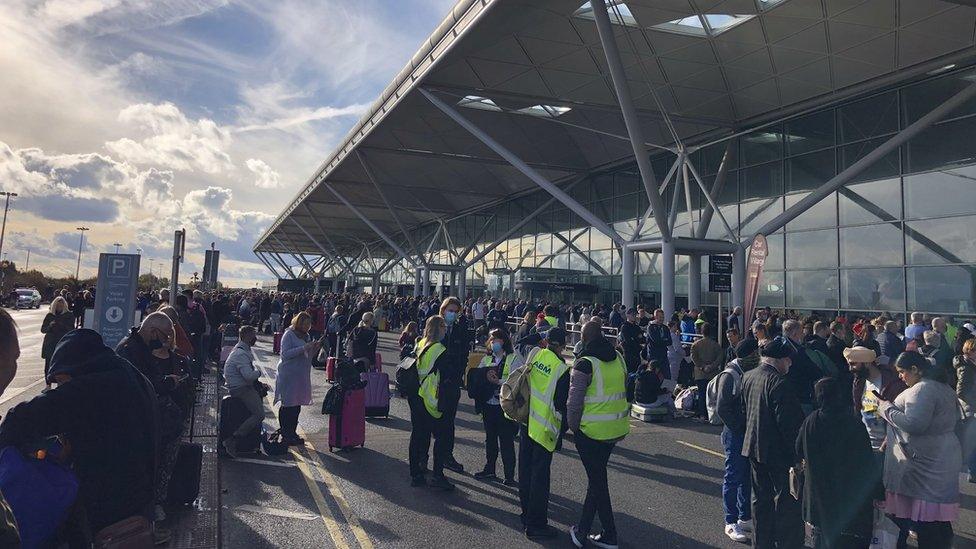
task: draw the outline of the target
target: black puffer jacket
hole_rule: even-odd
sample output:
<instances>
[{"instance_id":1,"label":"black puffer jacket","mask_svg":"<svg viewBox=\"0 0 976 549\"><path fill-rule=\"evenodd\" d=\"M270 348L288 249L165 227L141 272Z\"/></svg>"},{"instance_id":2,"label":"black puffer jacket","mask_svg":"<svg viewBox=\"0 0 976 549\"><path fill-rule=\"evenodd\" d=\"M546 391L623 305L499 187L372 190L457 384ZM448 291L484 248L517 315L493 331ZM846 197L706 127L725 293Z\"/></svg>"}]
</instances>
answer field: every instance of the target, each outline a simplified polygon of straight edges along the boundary
<instances>
[{"instance_id":1,"label":"black puffer jacket","mask_svg":"<svg viewBox=\"0 0 976 549\"><path fill-rule=\"evenodd\" d=\"M69 374L71 380L46 393L13 407L0 426L0 446L17 445L44 437L62 434L70 444L73 466L81 485L81 495L93 533L129 516L152 511L158 423L155 394L149 381L130 364L105 345L97 332L87 329L78 329L68 333L61 340L53 354L50 375Z\"/></svg>"}]
</instances>

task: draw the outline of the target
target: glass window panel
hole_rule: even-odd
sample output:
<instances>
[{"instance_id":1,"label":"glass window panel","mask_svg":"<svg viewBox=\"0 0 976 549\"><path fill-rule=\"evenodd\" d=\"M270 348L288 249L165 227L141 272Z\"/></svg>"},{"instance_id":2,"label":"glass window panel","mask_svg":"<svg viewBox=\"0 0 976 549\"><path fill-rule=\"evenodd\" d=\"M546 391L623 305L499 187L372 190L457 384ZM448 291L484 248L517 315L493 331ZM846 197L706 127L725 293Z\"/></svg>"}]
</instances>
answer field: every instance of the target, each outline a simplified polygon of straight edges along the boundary
<instances>
[{"instance_id":1,"label":"glass window panel","mask_svg":"<svg viewBox=\"0 0 976 549\"><path fill-rule=\"evenodd\" d=\"M570 255L570 268L576 270L588 271L592 271L591 265L583 257L575 253Z\"/></svg>"},{"instance_id":2,"label":"glass window panel","mask_svg":"<svg viewBox=\"0 0 976 549\"><path fill-rule=\"evenodd\" d=\"M840 143L848 143L891 133L897 131L898 127L897 93L893 91L842 106L837 109L839 125L839 135Z\"/></svg>"},{"instance_id":3,"label":"glass window panel","mask_svg":"<svg viewBox=\"0 0 976 549\"><path fill-rule=\"evenodd\" d=\"M899 149L895 149L866 168L851 180L856 182L895 177L901 174ZM838 147L838 174L871 152L884 142L887 138L879 138Z\"/></svg>"},{"instance_id":4,"label":"glass window panel","mask_svg":"<svg viewBox=\"0 0 976 549\"><path fill-rule=\"evenodd\" d=\"M591 195L593 184L592 180L588 179L577 184L569 191L570 196L582 204L587 204L592 200Z\"/></svg>"},{"instance_id":5,"label":"glass window panel","mask_svg":"<svg viewBox=\"0 0 976 549\"><path fill-rule=\"evenodd\" d=\"M809 231L797 233L787 233L786 238L786 257L788 269L811 269L837 266L837 230L832 229L828 230Z\"/></svg>"},{"instance_id":6,"label":"glass window panel","mask_svg":"<svg viewBox=\"0 0 976 549\"><path fill-rule=\"evenodd\" d=\"M764 224L783 212L783 198L779 196L766 199L753 199L743 202L740 206L740 236L751 236L752 232L758 229Z\"/></svg>"},{"instance_id":7,"label":"glass window panel","mask_svg":"<svg viewBox=\"0 0 976 549\"><path fill-rule=\"evenodd\" d=\"M767 198L783 194L783 167L781 162L775 162L744 169L739 171L739 176L741 196L743 200L753 198Z\"/></svg>"},{"instance_id":8,"label":"glass window panel","mask_svg":"<svg viewBox=\"0 0 976 549\"><path fill-rule=\"evenodd\" d=\"M788 154L793 155L801 154L833 146L835 141L835 130L834 126L835 118L833 109L830 109L798 118L787 122L786 127L785 138Z\"/></svg>"},{"instance_id":9,"label":"glass window panel","mask_svg":"<svg viewBox=\"0 0 976 549\"><path fill-rule=\"evenodd\" d=\"M727 142L720 142L698 151L701 156L701 163L702 169L698 172L702 175L712 175L718 172L727 147ZM730 161L729 168L731 171L737 167L737 155L733 149Z\"/></svg>"},{"instance_id":10,"label":"glass window panel","mask_svg":"<svg viewBox=\"0 0 976 549\"><path fill-rule=\"evenodd\" d=\"M908 309L936 313L973 314L976 310L976 266L962 266L916 267L907 269Z\"/></svg>"},{"instance_id":11,"label":"glass window panel","mask_svg":"<svg viewBox=\"0 0 976 549\"><path fill-rule=\"evenodd\" d=\"M957 120L938 124L924 130L907 143L907 172L912 173L968 164L976 163L976 119L970 118Z\"/></svg>"},{"instance_id":12,"label":"glass window panel","mask_svg":"<svg viewBox=\"0 0 976 549\"><path fill-rule=\"evenodd\" d=\"M716 238L723 239L727 238L727 232L719 216L717 214L713 216L706 233L706 238ZM734 231L738 225L738 208L736 204L719 206L719 210Z\"/></svg>"},{"instance_id":13,"label":"glass window panel","mask_svg":"<svg viewBox=\"0 0 976 549\"><path fill-rule=\"evenodd\" d=\"M787 160L788 175L786 189L790 191L812 190L821 186L835 175L834 159L835 155L832 149L794 157Z\"/></svg>"},{"instance_id":14,"label":"glass window panel","mask_svg":"<svg viewBox=\"0 0 976 549\"><path fill-rule=\"evenodd\" d=\"M846 309L852 308L879 311L898 311L905 310L905 296L904 273L903 268L866 269L846 270L841 271L841 306Z\"/></svg>"},{"instance_id":15,"label":"glass window panel","mask_svg":"<svg viewBox=\"0 0 976 549\"><path fill-rule=\"evenodd\" d=\"M540 234L536 239L535 254L539 256L545 256L552 252L552 243L553 239L550 234Z\"/></svg>"},{"instance_id":16,"label":"glass window panel","mask_svg":"<svg viewBox=\"0 0 976 549\"><path fill-rule=\"evenodd\" d=\"M768 252L764 268L771 270L780 270L784 269L784 237L783 232L766 236ZM746 248L751 249L751 245Z\"/></svg>"},{"instance_id":17,"label":"glass window panel","mask_svg":"<svg viewBox=\"0 0 976 549\"><path fill-rule=\"evenodd\" d=\"M598 175L592 177L593 199L596 200L601 199L610 198L614 195L613 179L613 175Z\"/></svg>"},{"instance_id":18,"label":"glass window panel","mask_svg":"<svg viewBox=\"0 0 976 549\"><path fill-rule=\"evenodd\" d=\"M780 159L783 155L783 137L780 125L775 125L762 130L739 137L739 147L741 151L742 164L748 166Z\"/></svg>"},{"instance_id":19,"label":"glass window panel","mask_svg":"<svg viewBox=\"0 0 976 549\"><path fill-rule=\"evenodd\" d=\"M590 235L590 245L592 249L608 249L612 246L612 242L610 238L594 228L589 229Z\"/></svg>"},{"instance_id":20,"label":"glass window panel","mask_svg":"<svg viewBox=\"0 0 976 549\"><path fill-rule=\"evenodd\" d=\"M757 300L757 306L762 307L768 306L776 308L780 308L784 306L785 300L784 272L780 271L764 271L760 284L760 291Z\"/></svg>"},{"instance_id":21,"label":"glass window panel","mask_svg":"<svg viewBox=\"0 0 976 549\"><path fill-rule=\"evenodd\" d=\"M895 178L882 180L851 184L846 186L838 191L840 217L841 225L897 220L901 218L901 179Z\"/></svg>"},{"instance_id":22,"label":"glass window panel","mask_svg":"<svg viewBox=\"0 0 976 549\"><path fill-rule=\"evenodd\" d=\"M605 220L610 220L613 213L613 199L608 199L606 200L601 200L596 202L591 205L591 210L598 218Z\"/></svg>"},{"instance_id":23,"label":"glass window panel","mask_svg":"<svg viewBox=\"0 0 976 549\"><path fill-rule=\"evenodd\" d=\"M613 221L618 222L620 221L631 222L635 221L642 212L638 212L639 201L634 193L629 195L621 196L616 197L614 201L614 210Z\"/></svg>"},{"instance_id":24,"label":"glass window panel","mask_svg":"<svg viewBox=\"0 0 976 549\"><path fill-rule=\"evenodd\" d=\"M906 224L905 238L909 264L931 264L976 262L976 216L964 216L960 217L909 222Z\"/></svg>"},{"instance_id":25,"label":"glass window panel","mask_svg":"<svg viewBox=\"0 0 976 549\"><path fill-rule=\"evenodd\" d=\"M841 265L845 267L862 266L903 265L903 246L901 225L881 224L846 228L840 229L840 243Z\"/></svg>"},{"instance_id":26,"label":"glass window panel","mask_svg":"<svg viewBox=\"0 0 976 549\"><path fill-rule=\"evenodd\" d=\"M963 72L951 74L917 83L905 88L902 92L904 127L914 122L941 104L973 82L975 72L971 70ZM943 119L949 119L969 114L976 114L976 99L971 98L966 102L946 115Z\"/></svg>"},{"instance_id":27,"label":"glass window panel","mask_svg":"<svg viewBox=\"0 0 976 549\"><path fill-rule=\"evenodd\" d=\"M838 305L838 273L835 269L826 271L797 271L787 272L787 306L795 308L828 309L836 309Z\"/></svg>"},{"instance_id":28,"label":"glass window panel","mask_svg":"<svg viewBox=\"0 0 976 549\"><path fill-rule=\"evenodd\" d=\"M837 209L835 193L832 193L802 213L786 225L786 231L792 231L836 226ZM810 193L805 192L787 195L785 198L786 208L789 208L807 196Z\"/></svg>"},{"instance_id":29,"label":"glass window panel","mask_svg":"<svg viewBox=\"0 0 976 549\"><path fill-rule=\"evenodd\" d=\"M614 174L615 194L617 196L635 193L644 188L638 174L631 172L618 172Z\"/></svg>"},{"instance_id":30,"label":"glass window panel","mask_svg":"<svg viewBox=\"0 0 976 549\"><path fill-rule=\"evenodd\" d=\"M972 213L976 207L976 165L949 170L932 172L905 177L905 200L906 218L911 219L915 218L938 217Z\"/></svg>"}]
</instances>

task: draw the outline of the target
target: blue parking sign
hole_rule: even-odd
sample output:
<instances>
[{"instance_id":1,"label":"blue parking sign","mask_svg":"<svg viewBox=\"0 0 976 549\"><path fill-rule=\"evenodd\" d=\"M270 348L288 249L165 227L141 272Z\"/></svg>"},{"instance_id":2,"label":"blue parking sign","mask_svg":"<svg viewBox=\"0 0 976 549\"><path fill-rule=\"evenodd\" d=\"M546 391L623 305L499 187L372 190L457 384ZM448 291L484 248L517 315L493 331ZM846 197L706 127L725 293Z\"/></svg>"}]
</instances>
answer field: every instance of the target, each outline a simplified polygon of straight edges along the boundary
<instances>
[{"instance_id":1,"label":"blue parking sign","mask_svg":"<svg viewBox=\"0 0 976 549\"><path fill-rule=\"evenodd\" d=\"M135 254L112 254L104 253L99 255L99 266L97 282L93 329L100 333L106 345L113 348L127 335L135 320L136 297L138 286L138 278L140 263L140 256Z\"/></svg>"}]
</instances>

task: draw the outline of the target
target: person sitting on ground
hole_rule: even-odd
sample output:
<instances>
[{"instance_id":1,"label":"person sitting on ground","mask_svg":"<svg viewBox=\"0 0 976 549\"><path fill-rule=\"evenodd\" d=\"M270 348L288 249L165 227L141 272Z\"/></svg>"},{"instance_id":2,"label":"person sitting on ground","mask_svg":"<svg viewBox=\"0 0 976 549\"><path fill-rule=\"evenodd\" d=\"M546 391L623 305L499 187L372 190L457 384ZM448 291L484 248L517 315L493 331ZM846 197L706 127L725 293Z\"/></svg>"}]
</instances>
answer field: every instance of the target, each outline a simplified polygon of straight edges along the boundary
<instances>
[{"instance_id":1,"label":"person sitting on ground","mask_svg":"<svg viewBox=\"0 0 976 549\"><path fill-rule=\"evenodd\" d=\"M42 438L61 435L70 446L74 470L80 482L79 495L92 533L135 515L150 517L153 504L158 427L156 398L151 383L129 363L104 344L101 335L90 329L75 329L63 337L53 353L49 379L58 383L58 387L12 408L0 426L0 447L15 446Z\"/></svg>"},{"instance_id":2,"label":"person sitting on ground","mask_svg":"<svg viewBox=\"0 0 976 549\"><path fill-rule=\"evenodd\" d=\"M250 433L261 424L265 416L265 410L263 401L255 386L255 382L260 378L261 372L254 364L253 346L257 343L257 330L252 326L241 326L239 330L239 340L230 353L224 365L223 373L226 387L232 397L240 399L247 409L250 415L240 424L231 437L224 440L222 444L227 454L232 458L237 458L237 442Z\"/></svg>"},{"instance_id":3,"label":"person sitting on ground","mask_svg":"<svg viewBox=\"0 0 976 549\"><path fill-rule=\"evenodd\" d=\"M805 461L802 499L803 519L814 527L815 546L827 549L840 548L868 548L871 543L873 519L873 501L883 499L880 481L882 472L876 465L868 435L856 416L849 413L850 407L845 383L835 378L823 378L814 385L814 399L818 408L805 418L795 442L795 454L798 461ZM857 347L873 355L873 350Z\"/></svg>"}]
</instances>

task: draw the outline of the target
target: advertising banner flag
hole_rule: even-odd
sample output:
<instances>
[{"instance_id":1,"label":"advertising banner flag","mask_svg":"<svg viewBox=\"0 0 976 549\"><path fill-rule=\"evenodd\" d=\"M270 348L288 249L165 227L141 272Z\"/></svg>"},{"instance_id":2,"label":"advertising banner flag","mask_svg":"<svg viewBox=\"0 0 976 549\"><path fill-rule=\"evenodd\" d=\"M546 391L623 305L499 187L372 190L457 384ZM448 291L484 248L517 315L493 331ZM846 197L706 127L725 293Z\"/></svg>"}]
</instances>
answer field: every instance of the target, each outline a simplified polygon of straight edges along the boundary
<instances>
[{"instance_id":1,"label":"advertising banner flag","mask_svg":"<svg viewBox=\"0 0 976 549\"><path fill-rule=\"evenodd\" d=\"M768 248L767 241L764 235L757 234L752 243L747 260L745 287L743 327L747 329L751 326L760 290L760 286L765 262L768 254Z\"/></svg>"}]
</instances>

